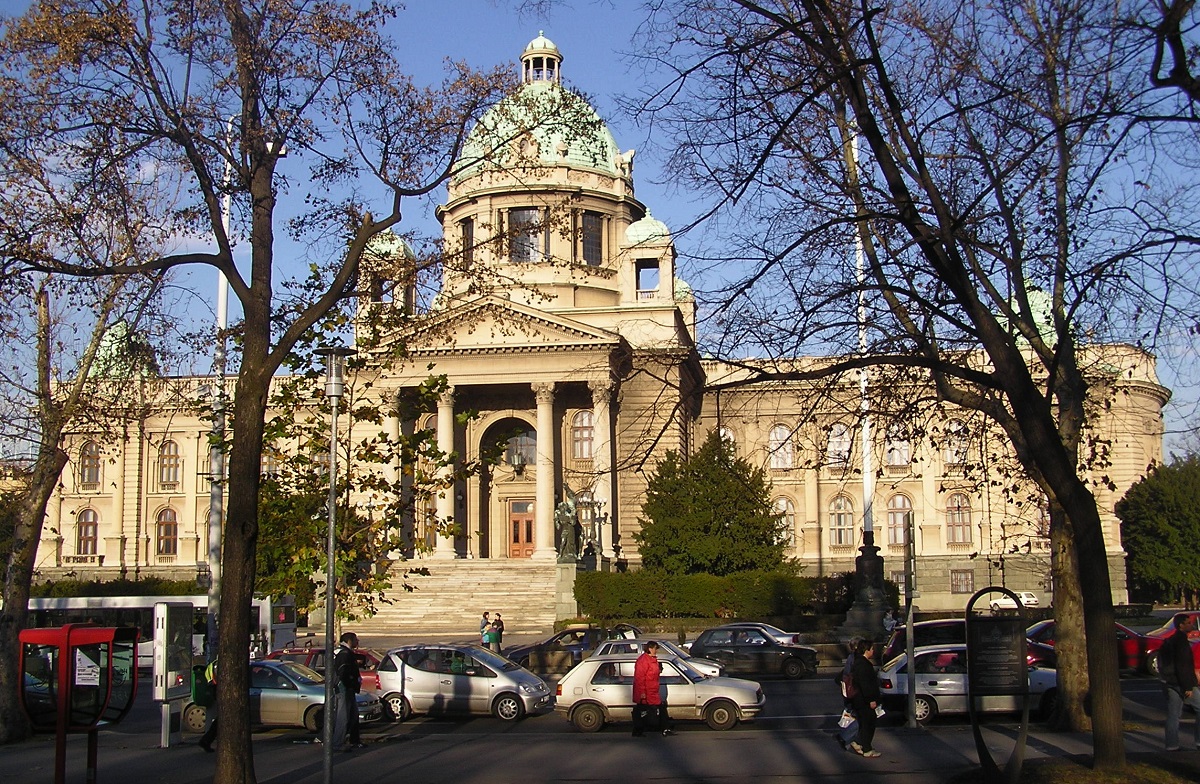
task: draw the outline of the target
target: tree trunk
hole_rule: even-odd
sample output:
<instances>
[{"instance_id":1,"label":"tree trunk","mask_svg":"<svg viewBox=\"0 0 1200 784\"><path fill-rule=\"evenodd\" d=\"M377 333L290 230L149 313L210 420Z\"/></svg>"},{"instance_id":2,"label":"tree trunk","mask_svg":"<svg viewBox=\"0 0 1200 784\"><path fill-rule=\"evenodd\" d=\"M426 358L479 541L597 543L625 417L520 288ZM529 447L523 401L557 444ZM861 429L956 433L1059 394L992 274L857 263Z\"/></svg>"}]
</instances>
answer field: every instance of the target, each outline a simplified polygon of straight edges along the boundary
<instances>
[{"instance_id":1,"label":"tree trunk","mask_svg":"<svg viewBox=\"0 0 1200 784\"><path fill-rule=\"evenodd\" d=\"M19 632L27 625L30 588L34 562L44 523L47 504L68 461L68 454L57 447L62 427L58 425L43 433L41 442L28 487L17 496L16 515L11 547L7 560L3 591L3 613L0 617L0 655L9 665L0 667L0 744L9 743L29 737L31 729L20 701L19 692L22 681L18 665L20 650Z\"/></svg>"},{"instance_id":2,"label":"tree trunk","mask_svg":"<svg viewBox=\"0 0 1200 784\"><path fill-rule=\"evenodd\" d=\"M1057 664L1057 707L1050 723L1055 729L1071 731L1091 731L1091 721L1085 708L1090 686L1087 665L1083 604L1078 568L1070 521L1059 506L1052 503L1050 510L1051 567L1053 579L1053 594Z\"/></svg>"}]
</instances>

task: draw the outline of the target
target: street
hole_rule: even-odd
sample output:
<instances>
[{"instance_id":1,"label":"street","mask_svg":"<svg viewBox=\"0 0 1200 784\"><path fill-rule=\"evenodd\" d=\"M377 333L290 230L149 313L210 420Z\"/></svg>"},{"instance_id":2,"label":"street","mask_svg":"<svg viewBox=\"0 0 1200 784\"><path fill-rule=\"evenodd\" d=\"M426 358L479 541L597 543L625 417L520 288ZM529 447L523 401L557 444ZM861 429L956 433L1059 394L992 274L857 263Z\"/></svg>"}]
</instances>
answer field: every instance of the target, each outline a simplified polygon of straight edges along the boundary
<instances>
[{"instance_id":1,"label":"street","mask_svg":"<svg viewBox=\"0 0 1200 784\"><path fill-rule=\"evenodd\" d=\"M663 782L774 780L834 780L865 772L886 773L892 782L938 781L978 764L969 722L964 718L940 718L926 729L907 729L896 716L883 720L875 741L883 756L871 761L843 752L830 737L842 704L830 676L801 681L762 680L768 703L762 717L726 732L714 732L699 722L678 723L676 736L631 738L629 724L611 725L594 734L580 734L559 714L549 713L508 725L494 718L436 719L419 717L403 723L380 723L363 726L364 749L336 756L334 780L348 782L455 782L555 781L622 782L651 780ZM202 753L193 734L167 750L158 748L158 707L143 689L133 712L122 725L100 732L98 780L185 784L211 782L215 755ZM255 766L259 782L316 783L322 780L322 746L305 730L274 729L254 734ZM1163 699L1158 682L1147 677L1123 678L1129 754L1161 752ZM53 737L43 735L25 744L0 749L0 781L49 782L53 781ZM1046 732L1032 724L1026 758L1090 754L1090 735ZM1018 724L1010 717L991 717L985 736L995 758L1002 763L1011 751ZM71 736L68 781L84 781L85 736ZM1190 739L1189 719L1185 719L1184 739ZM1195 751L1179 756L1200 757Z\"/></svg>"}]
</instances>

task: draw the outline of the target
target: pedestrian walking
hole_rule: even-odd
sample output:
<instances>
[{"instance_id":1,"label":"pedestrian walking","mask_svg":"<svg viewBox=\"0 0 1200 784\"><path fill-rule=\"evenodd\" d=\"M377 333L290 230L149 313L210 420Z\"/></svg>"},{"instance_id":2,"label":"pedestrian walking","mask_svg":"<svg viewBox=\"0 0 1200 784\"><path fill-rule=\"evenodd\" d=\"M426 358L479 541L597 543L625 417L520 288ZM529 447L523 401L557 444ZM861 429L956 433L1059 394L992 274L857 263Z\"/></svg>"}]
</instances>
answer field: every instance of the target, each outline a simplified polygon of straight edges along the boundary
<instances>
[{"instance_id":1,"label":"pedestrian walking","mask_svg":"<svg viewBox=\"0 0 1200 784\"><path fill-rule=\"evenodd\" d=\"M198 743L199 747L210 753L214 751L212 745L216 738L218 718L218 703L216 694L217 674L217 660L213 659L205 668L204 677L210 688L212 697L211 704L206 707L206 718L207 726Z\"/></svg>"},{"instance_id":2,"label":"pedestrian walking","mask_svg":"<svg viewBox=\"0 0 1200 784\"><path fill-rule=\"evenodd\" d=\"M859 641L854 652L854 659L851 666L851 682L853 686L853 695L851 699L859 728L857 738L847 743L853 752L873 759L882 755L872 747L877 718L876 711L879 706L879 685L874 665L875 649L872 641L864 639Z\"/></svg>"},{"instance_id":3,"label":"pedestrian walking","mask_svg":"<svg viewBox=\"0 0 1200 784\"><path fill-rule=\"evenodd\" d=\"M1159 674L1166 695L1167 707L1165 730L1165 746L1167 751L1180 751L1179 727L1184 705L1191 705L1197 714L1194 742L1196 748L1200 748L1200 691L1189 636L1196 628L1195 617L1186 613L1178 613L1173 620L1175 631L1164 643L1157 654Z\"/></svg>"},{"instance_id":4,"label":"pedestrian walking","mask_svg":"<svg viewBox=\"0 0 1200 784\"><path fill-rule=\"evenodd\" d=\"M850 750L849 744L856 739L859 729L858 721L854 713L854 707L852 698L854 690L852 678L852 667L855 656L855 650L861 638L856 636L851 638L848 643L848 652L844 665L837 678L843 699L843 712L835 738L843 749Z\"/></svg>"},{"instance_id":5,"label":"pedestrian walking","mask_svg":"<svg viewBox=\"0 0 1200 784\"><path fill-rule=\"evenodd\" d=\"M665 736L673 734L667 723L666 707L660 687L660 677L661 665L657 658L659 646L656 641L648 641L643 652L635 662L633 693L634 706L633 713L633 736L639 737L644 734L647 717L653 713L655 719L655 729Z\"/></svg>"},{"instance_id":6,"label":"pedestrian walking","mask_svg":"<svg viewBox=\"0 0 1200 784\"><path fill-rule=\"evenodd\" d=\"M489 611L484 611L481 618L479 627L480 639L480 643L485 647L489 647L488 633L492 625Z\"/></svg>"}]
</instances>

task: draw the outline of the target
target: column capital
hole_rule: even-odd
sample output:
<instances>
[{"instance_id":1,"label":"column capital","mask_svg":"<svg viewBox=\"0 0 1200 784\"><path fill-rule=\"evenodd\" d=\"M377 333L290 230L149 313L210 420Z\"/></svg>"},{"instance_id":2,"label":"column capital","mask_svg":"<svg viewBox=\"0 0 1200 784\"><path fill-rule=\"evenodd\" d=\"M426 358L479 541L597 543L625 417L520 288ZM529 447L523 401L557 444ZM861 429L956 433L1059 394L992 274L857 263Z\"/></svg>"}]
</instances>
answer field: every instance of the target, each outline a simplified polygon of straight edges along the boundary
<instances>
[{"instance_id":1,"label":"column capital","mask_svg":"<svg viewBox=\"0 0 1200 784\"><path fill-rule=\"evenodd\" d=\"M456 388L452 385L446 388L439 396L439 405L453 406L455 402Z\"/></svg>"},{"instance_id":2,"label":"column capital","mask_svg":"<svg viewBox=\"0 0 1200 784\"><path fill-rule=\"evenodd\" d=\"M537 403L542 404L548 404L553 403L555 394L556 383L552 382L536 382L531 384Z\"/></svg>"},{"instance_id":3,"label":"column capital","mask_svg":"<svg viewBox=\"0 0 1200 784\"><path fill-rule=\"evenodd\" d=\"M594 401L599 398L606 400L610 399L615 387L615 381L610 377L596 377L588 380L587 384L592 393Z\"/></svg>"}]
</instances>

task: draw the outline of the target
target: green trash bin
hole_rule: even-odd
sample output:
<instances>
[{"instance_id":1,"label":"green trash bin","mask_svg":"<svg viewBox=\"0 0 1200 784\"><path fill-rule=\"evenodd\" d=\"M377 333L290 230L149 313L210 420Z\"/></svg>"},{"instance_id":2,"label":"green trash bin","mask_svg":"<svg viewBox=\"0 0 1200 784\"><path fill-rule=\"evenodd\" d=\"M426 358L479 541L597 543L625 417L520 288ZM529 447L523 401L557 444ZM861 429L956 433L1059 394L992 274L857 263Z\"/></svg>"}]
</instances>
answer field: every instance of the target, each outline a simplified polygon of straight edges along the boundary
<instances>
[{"instance_id":1,"label":"green trash bin","mask_svg":"<svg viewBox=\"0 0 1200 784\"><path fill-rule=\"evenodd\" d=\"M207 680L205 675L206 665L194 665L192 669L191 700L194 704L207 708L213 705L215 701L215 686Z\"/></svg>"}]
</instances>

